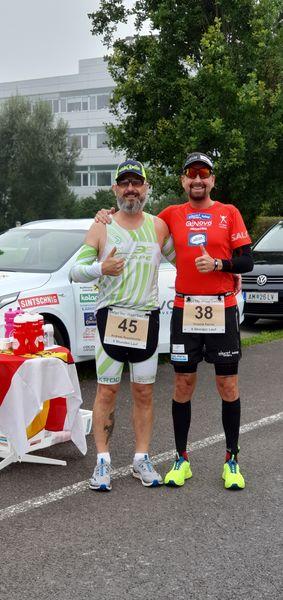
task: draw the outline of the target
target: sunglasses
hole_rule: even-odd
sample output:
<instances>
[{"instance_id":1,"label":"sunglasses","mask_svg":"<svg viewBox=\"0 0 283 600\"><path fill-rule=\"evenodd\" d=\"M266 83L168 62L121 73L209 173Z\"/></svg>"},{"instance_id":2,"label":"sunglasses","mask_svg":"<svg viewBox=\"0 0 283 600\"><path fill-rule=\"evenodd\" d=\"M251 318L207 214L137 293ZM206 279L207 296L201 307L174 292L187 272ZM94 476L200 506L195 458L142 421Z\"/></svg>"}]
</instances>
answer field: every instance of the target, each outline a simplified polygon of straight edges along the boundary
<instances>
[{"instance_id":1,"label":"sunglasses","mask_svg":"<svg viewBox=\"0 0 283 600\"><path fill-rule=\"evenodd\" d=\"M117 185L120 187L125 189L131 184L133 188L137 188L143 186L145 182L139 179L124 179L120 181L117 181Z\"/></svg>"},{"instance_id":2,"label":"sunglasses","mask_svg":"<svg viewBox=\"0 0 283 600\"><path fill-rule=\"evenodd\" d=\"M208 167L194 167L192 166L185 169L184 174L188 177L192 179L196 178L198 174L201 179L202 179L210 177L211 173L211 169Z\"/></svg>"}]
</instances>

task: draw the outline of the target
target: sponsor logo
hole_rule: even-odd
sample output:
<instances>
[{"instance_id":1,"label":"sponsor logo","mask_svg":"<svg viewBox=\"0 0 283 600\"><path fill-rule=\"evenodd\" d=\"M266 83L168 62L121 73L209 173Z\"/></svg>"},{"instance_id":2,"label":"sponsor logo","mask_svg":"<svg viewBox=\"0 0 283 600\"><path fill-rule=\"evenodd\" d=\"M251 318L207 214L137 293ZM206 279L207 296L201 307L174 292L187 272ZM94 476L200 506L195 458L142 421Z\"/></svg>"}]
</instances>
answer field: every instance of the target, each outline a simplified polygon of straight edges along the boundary
<instances>
[{"instance_id":1,"label":"sponsor logo","mask_svg":"<svg viewBox=\"0 0 283 600\"><path fill-rule=\"evenodd\" d=\"M168 300L170 301L163 300L160 305L160 309L161 313L165 312L166 314L168 311L172 311L174 303L174 299Z\"/></svg>"},{"instance_id":2,"label":"sponsor logo","mask_svg":"<svg viewBox=\"0 0 283 600\"><path fill-rule=\"evenodd\" d=\"M95 345L84 345L83 347L83 351L90 351L94 352L95 350Z\"/></svg>"},{"instance_id":3,"label":"sponsor logo","mask_svg":"<svg viewBox=\"0 0 283 600\"><path fill-rule=\"evenodd\" d=\"M267 282L267 276L265 275L261 275L257 277L257 284L260 286L262 286L266 284Z\"/></svg>"},{"instance_id":4,"label":"sponsor logo","mask_svg":"<svg viewBox=\"0 0 283 600\"><path fill-rule=\"evenodd\" d=\"M172 347L172 352L175 353L183 353L185 352L185 348L184 344L173 344Z\"/></svg>"},{"instance_id":5,"label":"sponsor logo","mask_svg":"<svg viewBox=\"0 0 283 600\"><path fill-rule=\"evenodd\" d=\"M113 243L115 244L119 244L123 241L121 239L118 235L114 235L113 239Z\"/></svg>"},{"instance_id":6,"label":"sponsor logo","mask_svg":"<svg viewBox=\"0 0 283 600\"><path fill-rule=\"evenodd\" d=\"M227 229L228 225L227 220L227 215L220 215L220 219L219 226L221 228Z\"/></svg>"},{"instance_id":7,"label":"sponsor logo","mask_svg":"<svg viewBox=\"0 0 283 600\"><path fill-rule=\"evenodd\" d=\"M97 293L83 293L85 294L80 294L80 302L83 303L91 303L96 302L97 297Z\"/></svg>"},{"instance_id":8,"label":"sponsor logo","mask_svg":"<svg viewBox=\"0 0 283 600\"><path fill-rule=\"evenodd\" d=\"M212 215L207 213L194 213L190 214L187 214L187 217L186 226L192 228L190 229L197 228L206 228L211 226L212 224Z\"/></svg>"},{"instance_id":9,"label":"sponsor logo","mask_svg":"<svg viewBox=\"0 0 283 600\"><path fill-rule=\"evenodd\" d=\"M187 215L187 220L194 220L199 219L206 220L210 220L212 216L211 214L203 213L192 213Z\"/></svg>"},{"instance_id":10,"label":"sponsor logo","mask_svg":"<svg viewBox=\"0 0 283 600\"><path fill-rule=\"evenodd\" d=\"M232 351L228 350L230 351L220 351L218 352L218 356L221 356L227 358L227 357L231 357L233 355L238 355L239 353L239 351L238 350Z\"/></svg>"},{"instance_id":11,"label":"sponsor logo","mask_svg":"<svg viewBox=\"0 0 283 600\"><path fill-rule=\"evenodd\" d=\"M248 236L248 232L246 231L244 232L240 232L233 234L232 233L231 240L233 241L237 241L239 239L246 239Z\"/></svg>"},{"instance_id":12,"label":"sponsor logo","mask_svg":"<svg viewBox=\"0 0 283 600\"><path fill-rule=\"evenodd\" d=\"M121 171L130 170L128 171L132 170L140 172L141 170L140 166L131 164L125 164L127 165L123 165L120 170Z\"/></svg>"},{"instance_id":13,"label":"sponsor logo","mask_svg":"<svg viewBox=\"0 0 283 600\"><path fill-rule=\"evenodd\" d=\"M206 233L196 234L191 234L190 232L188 240L188 244L191 246L197 246L201 244L207 244L207 235Z\"/></svg>"},{"instance_id":14,"label":"sponsor logo","mask_svg":"<svg viewBox=\"0 0 283 600\"><path fill-rule=\"evenodd\" d=\"M112 383L118 383L120 382L120 378L118 377L98 377L98 382L101 383L111 384Z\"/></svg>"},{"instance_id":15,"label":"sponsor logo","mask_svg":"<svg viewBox=\"0 0 283 600\"><path fill-rule=\"evenodd\" d=\"M85 326L95 326L96 324L96 317L94 313L92 312L85 312L84 315L84 322Z\"/></svg>"},{"instance_id":16,"label":"sponsor logo","mask_svg":"<svg viewBox=\"0 0 283 600\"><path fill-rule=\"evenodd\" d=\"M24 309L28 308L37 307L48 305L55 305L59 304L58 294L51 294L49 295L43 295L30 297L19 299L19 302L20 308Z\"/></svg>"},{"instance_id":17,"label":"sponsor logo","mask_svg":"<svg viewBox=\"0 0 283 600\"><path fill-rule=\"evenodd\" d=\"M171 353L171 360L175 362L187 362L188 360L188 355L186 354L181 354Z\"/></svg>"}]
</instances>

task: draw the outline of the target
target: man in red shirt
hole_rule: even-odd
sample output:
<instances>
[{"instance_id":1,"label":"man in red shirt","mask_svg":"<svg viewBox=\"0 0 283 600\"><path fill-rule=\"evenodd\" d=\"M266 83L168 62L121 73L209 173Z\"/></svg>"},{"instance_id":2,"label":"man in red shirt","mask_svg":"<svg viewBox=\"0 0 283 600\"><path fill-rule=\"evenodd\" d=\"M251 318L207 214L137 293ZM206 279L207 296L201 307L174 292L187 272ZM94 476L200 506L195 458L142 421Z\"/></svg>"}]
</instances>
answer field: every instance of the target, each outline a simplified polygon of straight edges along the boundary
<instances>
[{"instance_id":1,"label":"man in red shirt","mask_svg":"<svg viewBox=\"0 0 283 600\"><path fill-rule=\"evenodd\" d=\"M235 206L211 200L210 194L215 182L213 163L209 156L196 151L188 156L183 166L182 185L188 196L188 203L166 207L158 216L165 221L174 240L177 273L175 286L176 292L171 325L171 359L175 372L175 384L172 412L177 454L173 467L164 478L165 485L180 486L193 475L186 449L191 417L191 400L196 384L197 365L204 359L215 366L216 385L222 400L222 418L227 450L222 476L226 489L241 489L246 486L237 461L240 420L240 403L238 381L238 362L241 356L238 309L235 297L233 273L240 273L252 270L253 264L250 245L251 241L240 213Z\"/></svg>"}]
</instances>

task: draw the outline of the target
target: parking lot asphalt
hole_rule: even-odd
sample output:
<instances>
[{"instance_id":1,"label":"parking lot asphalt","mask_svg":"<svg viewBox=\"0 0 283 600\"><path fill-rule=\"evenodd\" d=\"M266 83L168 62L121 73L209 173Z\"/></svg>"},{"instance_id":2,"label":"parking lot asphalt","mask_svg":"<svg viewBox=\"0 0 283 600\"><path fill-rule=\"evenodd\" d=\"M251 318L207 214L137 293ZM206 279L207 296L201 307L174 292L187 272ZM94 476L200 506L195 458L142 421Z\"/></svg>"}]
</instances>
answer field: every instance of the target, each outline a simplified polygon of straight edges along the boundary
<instances>
[{"instance_id":1,"label":"parking lot asphalt","mask_svg":"<svg viewBox=\"0 0 283 600\"><path fill-rule=\"evenodd\" d=\"M212 366L200 364L197 389L193 401L190 441L193 477L182 489L146 489L129 474L134 445L131 423L131 402L127 371L123 377L116 412L116 423L112 441L112 458L115 475L112 492L108 494L95 493L87 489L87 480L93 469L95 454L92 439L88 435L88 454L83 458L71 442L47 448L42 454L67 460L67 467L17 463L0 472L0 523L2 543L0 594L1 600L28 599L38 596L43 600L69 600L71 596L80 599L168 599L175 595L178 600L227 600L235 596L244 600L280 600L282 588L280 544L282 481L281 463L282 445L283 340L243 349L243 358L240 364L240 382L242 405L242 425L240 463L248 486L241 492L224 491L221 476L224 454L221 420L221 402L217 396ZM160 364L155 389L155 421L151 452L157 463L159 471L164 475L172 462L174 443L171 422L171 403L173 376L171 365ZM84 408L91 408L95 389L95 379L89 378L81 381Z\"/></svg>"}]
</instances>

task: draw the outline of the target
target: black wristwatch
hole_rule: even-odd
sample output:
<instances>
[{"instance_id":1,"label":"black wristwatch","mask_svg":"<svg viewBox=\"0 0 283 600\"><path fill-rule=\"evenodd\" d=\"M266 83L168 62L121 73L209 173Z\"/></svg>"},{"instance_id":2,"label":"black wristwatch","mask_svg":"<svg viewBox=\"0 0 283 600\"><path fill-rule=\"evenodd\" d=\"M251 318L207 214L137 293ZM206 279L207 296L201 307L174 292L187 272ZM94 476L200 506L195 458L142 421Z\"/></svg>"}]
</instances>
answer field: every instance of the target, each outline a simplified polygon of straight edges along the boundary
<instances>
[{"instance_id":1,"label":"black wristwatch","mask_svg":"<svg viewBox=\"0 0 283 600\"><path fill-rule=\"evenodd\" d=\"M214 261L214 267L213 271L214 271L218 270L219 262L218 264L218 259L215 258Z\"/></svg>"}]
</instances>

